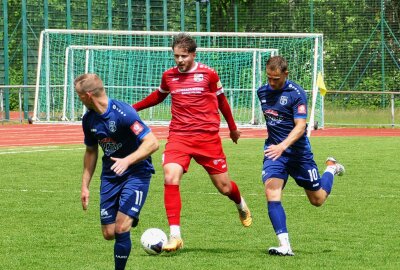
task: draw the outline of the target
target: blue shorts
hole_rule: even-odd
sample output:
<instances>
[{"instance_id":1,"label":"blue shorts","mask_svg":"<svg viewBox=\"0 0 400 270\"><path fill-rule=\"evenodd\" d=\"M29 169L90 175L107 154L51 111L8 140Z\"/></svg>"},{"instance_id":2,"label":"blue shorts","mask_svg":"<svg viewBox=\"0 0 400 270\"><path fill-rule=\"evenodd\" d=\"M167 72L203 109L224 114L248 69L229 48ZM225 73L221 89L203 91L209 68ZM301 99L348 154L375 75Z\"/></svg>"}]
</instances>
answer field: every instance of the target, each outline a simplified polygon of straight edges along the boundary
<instances>
[{"instance_id":1,"label":"blue shorts","mask_svg":"<svg viewBox=\"0 0 400 270\"><path fill-rule=\"evenodd\" d=\"M300 159L296 159L291 157L285 156L280 157L274 161L266 157L265 156L263 162L262 179L263 183L270 178L276 178L283 179L285 186L289 175L295 180L297 184L307 190L315 191L321 189L321 178L319 173L318 168L311 153L308 157L303 157Z\"/></svg>"},{"instance_id":2,"label":"blue shorts","mask_svg":"<svg viewBox=\"0 0 400 270\"><path fill-rule=\"evenodd\" d=\"M152 175L151 173L146 174L136 175L129 175L121 179L112 181L104 180L101 181L100 196L100 216L101 224L104 225L115 223L117 212L119 211L133 218L133 222L132 226L134 227L138 224L140 212L146 200L150 184L150 180Z\"/></svg>"}]
</instances>

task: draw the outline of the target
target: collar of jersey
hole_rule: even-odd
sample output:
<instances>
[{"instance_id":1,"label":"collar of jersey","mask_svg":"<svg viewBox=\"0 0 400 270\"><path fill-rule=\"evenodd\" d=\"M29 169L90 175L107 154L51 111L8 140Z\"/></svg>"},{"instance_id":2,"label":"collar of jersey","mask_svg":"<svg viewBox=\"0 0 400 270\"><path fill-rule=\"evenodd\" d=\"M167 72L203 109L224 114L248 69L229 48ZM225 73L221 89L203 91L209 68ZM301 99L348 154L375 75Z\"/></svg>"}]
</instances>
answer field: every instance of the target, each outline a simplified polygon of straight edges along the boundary
<instances>
[{"instance_id":1,"label":"collar of jersey","mask_svg":"<svg viewBox=\"0 0 400 270\"><path fill-rule=\"evenodd\" d=\"M284 85L282 89L275 90L271 88L269 84L267 86L267 90L270 91L281 92L286 91L290 89L288 86L289 86L289 80L286 80Z\"/></svg>"}]
</instances>

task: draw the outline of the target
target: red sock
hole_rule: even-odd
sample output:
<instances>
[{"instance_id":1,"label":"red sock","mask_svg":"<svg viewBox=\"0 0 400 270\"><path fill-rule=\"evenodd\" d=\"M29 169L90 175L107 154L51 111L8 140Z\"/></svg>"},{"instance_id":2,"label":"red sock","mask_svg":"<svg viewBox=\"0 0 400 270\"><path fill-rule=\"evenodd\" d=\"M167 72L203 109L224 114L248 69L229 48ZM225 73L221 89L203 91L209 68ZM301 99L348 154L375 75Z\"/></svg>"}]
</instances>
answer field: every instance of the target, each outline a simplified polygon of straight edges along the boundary
<instances>
[{"instance_id":1,"label":"red sock","mask_svg":"<svg viewBox=\"0 0 400 270\"><path fill-rule=\"evenodd\" d=\"M231 185L232 189L230 195L228 195L229 199L230 199L236 203L236 204L240 204L241 200L241 195L239 190L235 182L233 181L231 181Z\"/></svg>"},{"instance_id":2,"label":"red sock","mask_svg":"<svg viewBox=\"0 0 400 270\"><path fill-rule=\"evenodd\" d=\"M173 225L180 225L180 220L181 204L181 200L179 188L179 185L170 185L164 184L164 203L166 211L168 222L170 226Z\"/></svg>"}]
</instances>

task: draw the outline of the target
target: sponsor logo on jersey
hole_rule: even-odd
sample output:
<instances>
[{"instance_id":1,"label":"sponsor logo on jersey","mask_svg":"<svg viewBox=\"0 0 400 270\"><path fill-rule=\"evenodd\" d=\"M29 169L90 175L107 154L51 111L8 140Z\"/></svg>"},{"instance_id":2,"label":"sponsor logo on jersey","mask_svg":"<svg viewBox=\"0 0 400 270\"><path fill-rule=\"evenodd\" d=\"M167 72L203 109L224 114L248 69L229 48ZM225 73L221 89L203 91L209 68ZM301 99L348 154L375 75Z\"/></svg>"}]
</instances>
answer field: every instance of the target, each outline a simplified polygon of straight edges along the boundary
<instances>
[{"instance_id":1,"label":"sponsor logo on jersey","mask_svg":"<svg viewBox=\"0 0 400 270\"><path fill-rule=\"evenodd\" d=\"M135 212L139 212L139 211L136 207L132 207L131 210Z\"/></svg>"},{"instance_id":2,"label":"sponsor logo on jersey","mask_svg":"<svg viewBox=\"0 0 400 270\"><path fill-rule=\"evenodd\" d=\"M264 111L264 114L266 119L268 123L268 125L272 125L273 126L280 123L283 119L283 117L279 115L280 114L276 111L271 109L267 109L269 110Z\"/></svg>"},{"instance_id":3,"label":"sponsor logo on jersey","mask_svg":"<svg viewBox=\"0 0 400 270\"><path fill-rule=\"evenodd\" d=\"M267 110L263 113L266 115L271 115L277 117L279 115L277 111L270 109Z\"/></svg>"},{"instance_id":4,"label":"sponsor logo on jersey","mask_svg":"<svg viewBox=\"0 0 400 270\"><path fill-rule=\"evenodd\" d=\"M139 135L143 130L144 129L142 125L137 121L135 121L131 126L130 128L135 135Z\"/></svg>"},{"instance_id":5,"label":"sponsor logo on jersey","mask_svg":"<svg viewBox=\"0 0 400 270\"><path fill-rule=\"evenodd\" d=\"M302 104L298 106L298 113L301 114L306 114L306 106L303 104Z\"/></svg>"},{"instance_id":6,"label":"sponsor logo on jersey","mask_svg":"<svg viewBox=\"0 0 400 270\"><path fill-rule=\"evenodd\" d=\"M178 89L172 92L175 94L201 94L204 90L204 88L202 87L189 87L191 88L186 88Z\"/></svg>"},{"instance_id":7,"label":"sponsor logo on jersey","mask_svg":"<svg viewBox=\"0 0 400 270\"><path fill-rule=\"evenodd\" d=\"M217 82L217 86L218 90L220 88L222 88L222 84L220 80Z\"/></svg>"},{"instance_id":8,"label":"sponsor logo on jersey","mask_svg":"<svg viewBox=\"0 0 400 270\"><path fill-rule=\"evenodd\" d=\"M113 133L116 132L117 129L115 121L109 121L109 128L108 126L109 130Z\"/></svg>"},{"instance_id":9,"label":"sponsor logo on jersey","mask_svg":"<svg viewBox=\"0 0 400 270\"><path fill-rule=\"evenodd\" d=\"M199 82L203 81L204 77L203 78L203 74L194 74L194 80L195 82Z\"/></svg>"},{"instance_id":10,"label":"sponsor logo on jersey","mask_svg":"<svg viewBox=\"0 0 400 270\"><path fill-rule=\"evenodd\" d=\"M175 78L172 78L172 81L178 81L179 79L179 77Z\"/></svg>"},{"instance_id":11,"label":"sponsor logo on jersey","mask_svg":"<svg viewBox=\"0 0 400 270\"><path fill-rule=\"evenodd\" d=\"M317 183L312 185L314 186L312 187L316 187L320 185L319 183Z\"/></svg>"},{"instance_id":12,"label":"sponsor logo on jersey","mask_svg":"<svg viewBox=\"0 0 400 270\"><path fill-rule=\"evenodd\" d=\"M92 133L96 133L97 131L97 129L92 129L90 130Z\"/></svg>"},{"instance_id":13,"label":"sponsor logo on jersey","mask_svg":"<svg viewBox=\"0 0 400 270\"><path fill-rule=\"evenodd\" d=\"M282 105L286 105L288 101L288 97L286 96L281 96L280 100L280 104Z\"/></svg>"},{"instance_id":14,"label":"sponsor logo on jersey","mask_svg":"<svg viewBox=\"0 0 400 270\"><path fill-rule=\"evenodd\" d=\"M122 143L118 143L111 138L109 137L108 137L99 141L99 145L102 147L103 151L106 156L111 156L111 155L122 147Z\"/></svg>"}]
</instances>

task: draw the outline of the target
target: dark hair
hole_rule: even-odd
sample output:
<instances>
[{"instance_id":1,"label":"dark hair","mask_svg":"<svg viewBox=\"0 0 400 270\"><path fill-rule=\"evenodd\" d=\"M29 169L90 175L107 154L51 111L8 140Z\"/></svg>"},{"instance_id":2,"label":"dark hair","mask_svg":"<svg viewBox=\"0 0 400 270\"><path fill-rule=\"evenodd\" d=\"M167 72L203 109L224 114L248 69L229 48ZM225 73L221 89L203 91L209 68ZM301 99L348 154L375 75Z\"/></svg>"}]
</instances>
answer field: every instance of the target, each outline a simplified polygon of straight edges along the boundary
<instances>
[{"instance_id":1,"label":"dark hair","mask_svg":"<svg viewBox=\"0 0 400 270\"><path fill-rule=\"evenodd\" d=\"M267 62L267 69L269 69L273 71L278 70L279 70L282 72L286 72L288 69L288 64L286 59L281 56L274 56L270 58L269 58Z\"/></svg>"},{"instance_id":2,"label":"dark hair","mask_svg":"<svg viewBox=\"0 0 400 270\"><path fill-rule=\"evenodd\" d=\"M178 33L174 38L172 45L172 47L173 51L175 47L178 47L186 49L189 53L197 52L196 51L197 46L196 42L189 34L185 33Z\"/></svg>"}]
</instances>

